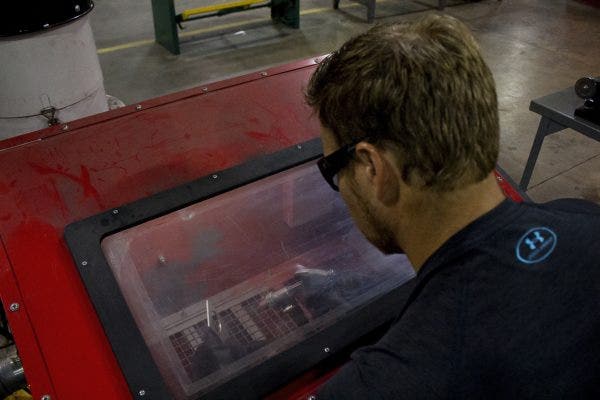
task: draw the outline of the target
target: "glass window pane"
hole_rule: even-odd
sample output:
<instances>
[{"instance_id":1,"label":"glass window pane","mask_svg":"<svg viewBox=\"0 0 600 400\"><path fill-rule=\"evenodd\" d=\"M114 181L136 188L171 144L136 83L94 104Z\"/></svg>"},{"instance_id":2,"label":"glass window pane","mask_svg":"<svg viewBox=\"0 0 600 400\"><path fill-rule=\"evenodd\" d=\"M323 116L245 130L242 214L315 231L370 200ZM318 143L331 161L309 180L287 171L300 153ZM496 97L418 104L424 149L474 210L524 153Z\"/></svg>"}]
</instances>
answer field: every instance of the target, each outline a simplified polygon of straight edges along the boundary
<instances>
[{"instance_id":1,"label":"glass window pane","mask_svg":"<svg viewBox=\"0 0 600 400\"><path fill-rule=\"evenodd\" d=\"M404 255L385 256L367 242L354 226L338 193L332 191L322 178L315 164L311 162L247 185L112 235L103 240L102 248L132 313L157 364L175 398L186 399L217 385L306 339L313 333L340 320L353 308L398 286L413 276L413 271Z\"/></svg>"}]
</instances>

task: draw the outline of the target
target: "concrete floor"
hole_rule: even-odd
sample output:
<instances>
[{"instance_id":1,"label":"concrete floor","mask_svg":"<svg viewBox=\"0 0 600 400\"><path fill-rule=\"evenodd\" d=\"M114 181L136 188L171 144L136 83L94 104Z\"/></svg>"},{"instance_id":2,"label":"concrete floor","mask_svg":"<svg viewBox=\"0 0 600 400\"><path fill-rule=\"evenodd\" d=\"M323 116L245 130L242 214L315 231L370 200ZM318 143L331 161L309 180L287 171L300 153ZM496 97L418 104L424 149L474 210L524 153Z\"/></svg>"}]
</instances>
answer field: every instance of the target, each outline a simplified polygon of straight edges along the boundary
<instances>
[{"instance_id":1,"label":"concrete floor","mask_svg":"<svg viewBox=\"0 0 600 400\"><path fill-rule=\"evenodd\" d=\"M301 5L301 30L296 30L272 24L265 9L258 10L188 23L183 33L182 54L176 57L153 42L153 25L149 1L95 0L96 7L91 18L107 92L121 99L127 104L295 60L317 56L334 50L350 37L369 28L366 22L366 8L356 3L342 0L340 10L331 10L331 1L302 0ZM600 8L571 0L485 0L480 2L449 1L445 12L466 22L473 30L480 43L497 82L501 120L501 148L499 164L516 182L520 179L539 121L539 116L527 110L530 100L571 86L581 76L600 76ZM535 201L542 202L561 197L579 197L600 203L600 143L568 130L546 139L533 174L528 194ZM377 22L388 22L412 19L436 10L437 0L377 0ZM219 0L176 0L177 10L219 2ZM598 4L596 0L586 2Z\"/></svg>"}]
</instances>

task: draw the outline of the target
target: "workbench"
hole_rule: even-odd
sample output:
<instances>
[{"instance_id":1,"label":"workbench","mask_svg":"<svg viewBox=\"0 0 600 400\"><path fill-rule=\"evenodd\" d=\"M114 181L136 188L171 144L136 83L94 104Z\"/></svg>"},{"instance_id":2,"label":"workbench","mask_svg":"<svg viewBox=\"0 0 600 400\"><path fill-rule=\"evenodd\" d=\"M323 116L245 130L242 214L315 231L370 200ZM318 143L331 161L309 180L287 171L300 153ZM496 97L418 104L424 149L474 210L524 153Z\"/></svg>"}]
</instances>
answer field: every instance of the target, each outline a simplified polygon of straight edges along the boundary
<instances>
[{"instance_id":1,"label":"workbench","mask_svg":"<svg viewBox=\"0 0 600 400\"><path fill-rule=\"evenodd\" d=\"M575 109L583 104L583 100L576 95L573 86L560 91L531 101L529 109L541 116L537 131L519 185L520 190L526 191L544 140L548 136L561 131L567 128L570 128L596 141L600 141L600 126L589 121L574 115Z\"/></svg>"}]
</instances>

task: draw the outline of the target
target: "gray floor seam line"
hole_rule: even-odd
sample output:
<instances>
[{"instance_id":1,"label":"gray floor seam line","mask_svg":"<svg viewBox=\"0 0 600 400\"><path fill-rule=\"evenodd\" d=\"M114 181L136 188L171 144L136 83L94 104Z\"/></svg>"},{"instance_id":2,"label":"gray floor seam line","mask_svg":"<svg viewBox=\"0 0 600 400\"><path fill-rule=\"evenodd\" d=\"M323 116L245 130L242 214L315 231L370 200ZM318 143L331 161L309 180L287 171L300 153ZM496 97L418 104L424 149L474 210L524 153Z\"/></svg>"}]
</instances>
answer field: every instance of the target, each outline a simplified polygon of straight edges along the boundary
<instances>
[{"instance_id":1,"label":"gray floor seam line","mask_svg":"<svg viewBox=\"0 0 600 400\"><path fill-rule=\"evenodd\" d=\"M590 157L583 161L574 165L571 167L544 180L534 185L531 185L528 189L528 191L545 183L563 174L568 172L577 167L582 165L591 160L600 156L600 153Z\"/></svg>"}]
</instances>

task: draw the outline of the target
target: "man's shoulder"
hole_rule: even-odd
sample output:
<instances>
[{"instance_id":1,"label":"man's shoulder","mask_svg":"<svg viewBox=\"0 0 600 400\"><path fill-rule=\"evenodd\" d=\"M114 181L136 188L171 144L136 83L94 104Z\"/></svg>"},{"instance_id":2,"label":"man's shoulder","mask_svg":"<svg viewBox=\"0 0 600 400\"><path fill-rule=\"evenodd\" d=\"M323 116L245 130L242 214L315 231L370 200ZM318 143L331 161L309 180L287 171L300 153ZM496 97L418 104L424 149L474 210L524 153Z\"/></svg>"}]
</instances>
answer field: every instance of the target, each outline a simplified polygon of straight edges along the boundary
<instances>
[{"instance_id":1,"label":"man's shoulder","mask_svg":"<svg viewBox=\"0 0 600 400\"><path fill-rule=\"evenodd\" d=\"M588 201L577 199L560 199L545 203L522 203L514 205L504 216L504 220L484 229L481 240L464 252L462 259L456 260L461 264L474 264L477 271L482 263L487 265L486 271L495 270L503 274L509 271L506 267L540 266L559 265L572 267L576 264L588 265L594 262L589 256L595 254L600 258L600 247L595 243L600 234L600 206Z\"/></svg>"},{"instance_id":2,"label":"man's shoulder","mask_svg":"<svg viewBox=\"0 0 600 400\"><path fill-rule=\"evenodd\" d=\"M580 215L596 217L600 217L600 205L593 202L581 199L571 198L562 198L543 203L526 203L524 204L532 205L542 210L569 215L580 216Z\"/></svg>"},{"instance_id":3,"label":"man's shoulder","mask_svg":"<svg viewBox=\"0 0 600 400\"><path fill-rule=\"evenodd\" d=\"M505 244L509 243L514 236L521 237L528 231L534 231L539 228L557 233L559 231L566 235L564 239L568 240L573 235L577 236L586 235L593 232L600 234L600 205L581 199L569 199L565 198L543 203L534 203L524 202L514 206L511 212L507 214L507 220L489 228L488 233L498 237L502 237Z\"/></svg>"},{"instance_id":4,"label":"man's shoulder","mask_svg":"<svg viewBox=\"0 0 600 400\"><path fill-rule=\"evenodd\" d=\"M525 203L521 206L524 210L521 218L513 223L513 229L520 231L526 230L519 236L526 245L533 246L529 240L539 241L540 237L571 244L573 250L594 244L594 245L585 249L589 251L595 249L600 250L594 243L596 239L600 234L600 206L591 202L579 199L560 199L540 204Z\"/></svg>"}]
</instances>

